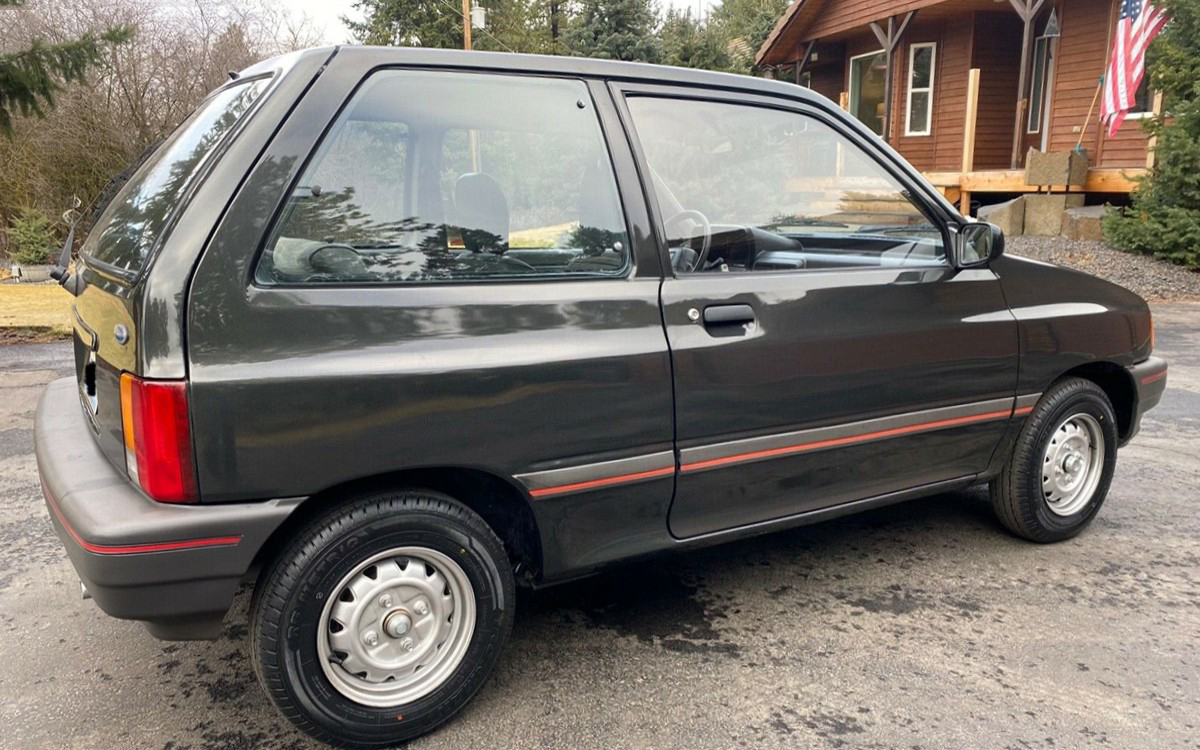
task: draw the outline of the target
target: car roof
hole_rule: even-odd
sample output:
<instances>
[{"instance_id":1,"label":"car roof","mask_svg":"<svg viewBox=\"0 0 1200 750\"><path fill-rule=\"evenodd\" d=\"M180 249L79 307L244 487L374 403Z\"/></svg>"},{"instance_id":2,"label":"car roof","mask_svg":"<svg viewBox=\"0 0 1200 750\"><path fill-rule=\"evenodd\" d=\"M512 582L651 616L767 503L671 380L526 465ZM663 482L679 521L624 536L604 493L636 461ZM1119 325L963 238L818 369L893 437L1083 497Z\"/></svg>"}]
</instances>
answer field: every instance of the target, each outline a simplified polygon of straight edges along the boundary
<instances>
[{"instance_id":1,"label":"car roof","mask_svg":"<svg viewBox=\"0 0 1200 750\"><path fill-rule=\"evenodd\" d=\"M815 102L825 101L807 88L795 84L753 76L643 63L578 57L407 47L343 45L311 48L261 62L243 71L241 75L250 75L287 65L299 58L314 55L349 58L367 67L397 65L439 67L459 67L498 71L568 75L643 83L708 87L787 97Z\"/></svg>"}]
</instances>

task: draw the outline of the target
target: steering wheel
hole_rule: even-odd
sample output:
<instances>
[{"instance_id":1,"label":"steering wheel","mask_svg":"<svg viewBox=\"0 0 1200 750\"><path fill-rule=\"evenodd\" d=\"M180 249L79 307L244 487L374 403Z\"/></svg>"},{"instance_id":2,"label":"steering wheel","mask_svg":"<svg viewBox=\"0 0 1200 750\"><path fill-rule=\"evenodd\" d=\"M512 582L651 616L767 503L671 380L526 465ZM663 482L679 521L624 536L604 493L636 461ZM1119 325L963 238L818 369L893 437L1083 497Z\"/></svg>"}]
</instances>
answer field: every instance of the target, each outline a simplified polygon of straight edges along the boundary
<instances>
[{"instance_id":1,"label":"steering wheel","mask_svg":"<svg viewBox=\"0 0 1200 750\"><path fill-rule=\"evenodd\" d=\"M684 219L691 219L701 225L703 231L701 247L693 270L703 269L708 259L712 242L712 228L708 218L698 210L687 209L671 217L664 222L664 228L668 228L668 237L670 234L669 227Z\"/></svg>"}]
</instances>

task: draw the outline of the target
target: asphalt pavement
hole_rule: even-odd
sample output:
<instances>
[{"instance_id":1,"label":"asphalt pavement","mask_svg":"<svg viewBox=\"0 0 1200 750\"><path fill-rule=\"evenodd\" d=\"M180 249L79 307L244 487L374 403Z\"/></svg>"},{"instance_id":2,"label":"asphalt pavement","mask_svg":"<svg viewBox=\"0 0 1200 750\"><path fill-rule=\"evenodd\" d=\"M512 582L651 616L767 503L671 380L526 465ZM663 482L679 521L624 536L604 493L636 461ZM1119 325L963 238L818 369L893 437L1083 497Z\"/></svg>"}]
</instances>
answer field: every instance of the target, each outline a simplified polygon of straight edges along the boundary
<instances>
[{"instance_id":1,"label":"asphalt pavement","mask_svg":"<svg viewBox=\"0 0 1200 750\"><path fill-rule=\"evenodd\" d=\"M1051 546L1030 545L1003 532L979 490L942 495L839 520L633 566L520 600L513 637L489 684L459 718L412 748L885 748L1200 748L1200 305L1176 304L1156 308L1158 352L1171 361L1168 391L1133 443L1121 451L1109 500L1090 529L1074 540ZM218 641L170 644L154 640L139 624L110 619L79 595L76 577L49 523L39 490L32 448L33 409L43 384L71 370L68 345L0 345L0 749L209 750L316 748L277 715L254 681L246 644L248 596L241 594Z\"/></svg>"}]
</instances>

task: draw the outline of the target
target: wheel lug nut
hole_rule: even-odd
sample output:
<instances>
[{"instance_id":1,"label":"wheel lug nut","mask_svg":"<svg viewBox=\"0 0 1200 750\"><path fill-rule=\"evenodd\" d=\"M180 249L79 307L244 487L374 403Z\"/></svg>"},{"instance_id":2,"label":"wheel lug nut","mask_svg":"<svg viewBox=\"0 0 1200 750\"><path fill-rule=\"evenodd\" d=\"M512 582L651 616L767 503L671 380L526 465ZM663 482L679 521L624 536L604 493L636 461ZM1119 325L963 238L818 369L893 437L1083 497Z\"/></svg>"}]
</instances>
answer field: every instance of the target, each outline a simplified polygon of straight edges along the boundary
<instances>
[{"instance_id":1,"label":"wheel lug nut","mask_svg":"<svg viewBox=\"0 0 1200 750\"><path fill-rule=\"evenodd\" d=\"M414 642L412 638L405 638L400 641L400 646L404 651L409 652L413 650L415 646Z\"/></svg>"},{"instance_id":2,"label":"wheel lug nut","mask_svg":"<svg viewBox=\"0 0 1200 750\"><path fill-rule=\"evenodd\" d=\"M386 609L391 607L393 602L392 597L386 594L381 596L379 600L379 607Z\"/></svg>"},{"instance_id":3,"label":"wheel lug nut","mask_svg":"<svg viewBox=\"0 0 1200 750\"><path fill-rule=\"evenodd\" d=\"M417 615L422 616L426 615L429 611L428 606L424 601L417 601L413 607L413 610Z\"/></svg>"},{"instance_id":4,"label":"wheel lug nut","mask_svg":"<svg viewBox=\"0 0 1200 750\"><path fill-rule=\"evenodd\" d=\"M378 635L373 631L367 631L363 636L363 640L365 644L372 647L378 645Z\"/></svg>"},{"instance_id":5,"label":"wheel lug nut","mask_svg":"<svg viewBox=\"0 0 1200 750\"><path fill-rule=\"evenodd\" d=\"M395 611L386 617L383 624L383 628L388 635L394 638L399 638L408 634L412 627L412 623L410 617L402 611Z\"/></svg>"}]
</instances>

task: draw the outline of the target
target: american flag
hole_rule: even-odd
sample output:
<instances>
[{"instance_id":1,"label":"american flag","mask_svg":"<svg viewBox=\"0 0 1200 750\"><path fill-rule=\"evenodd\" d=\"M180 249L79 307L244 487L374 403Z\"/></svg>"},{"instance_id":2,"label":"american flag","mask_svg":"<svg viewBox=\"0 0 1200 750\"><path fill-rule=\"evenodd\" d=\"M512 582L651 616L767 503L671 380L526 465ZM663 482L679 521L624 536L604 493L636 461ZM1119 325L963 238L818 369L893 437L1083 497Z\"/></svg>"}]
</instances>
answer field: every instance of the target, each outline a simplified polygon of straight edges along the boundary
<instances>
[{"instance_id":1,"label":"american flag","mask_svg":"<svg viewBox=\"0 0 1200 750\"><path fill-rule=\"evenodd\" d=\"M1145 52L1150 43L1168 21L1166 13L1148 0L1121 0L1121 8L1113 44L1112 57L1106 76L1101 114L1101 122L1107 125L1109 137L1113 137L1134 105L1136 92L1144 77L1144 60Z\"/></svg>"}]
</instances>

